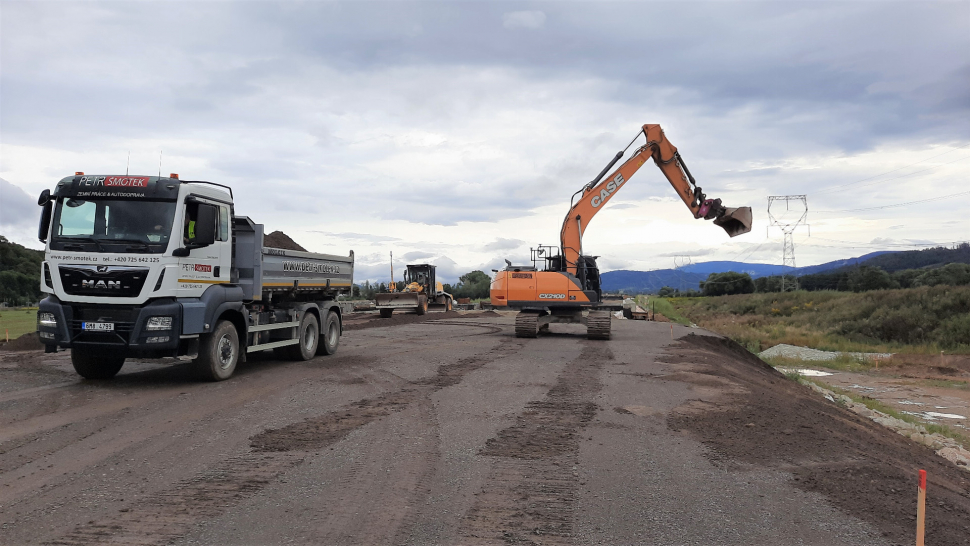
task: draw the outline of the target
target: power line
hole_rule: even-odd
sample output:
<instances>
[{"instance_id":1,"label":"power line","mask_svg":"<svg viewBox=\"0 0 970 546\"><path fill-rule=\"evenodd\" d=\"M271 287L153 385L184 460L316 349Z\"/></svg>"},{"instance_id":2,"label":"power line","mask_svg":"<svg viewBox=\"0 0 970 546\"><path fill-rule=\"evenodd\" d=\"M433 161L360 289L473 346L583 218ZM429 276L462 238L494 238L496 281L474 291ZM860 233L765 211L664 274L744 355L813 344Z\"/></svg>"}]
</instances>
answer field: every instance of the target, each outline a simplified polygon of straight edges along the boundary
<instances>
[{"instance_id":1,"label":"power line","mask_svg":"<svg viewBox=\"0 0 970 546\"><path fill-rule=\"evenodd\" d=\"M970 146L970 143L954 148L946 152L888 171L866 178L853 182L820 190L815 193L821 194L830 193L837 190L871 180L930 160ZM940 166L946 165L967 159L969 157L965 157L943 164L934 166L927 169L887 180L879 181L868 184L864 184L863 186L871 185L880 182L885 182L909 176L930 170Z\"/></svg>"},{"instance_id":2,"label":"power line","mask_svg":"<svg viewBox=\"0 0 970 546\"><path fill-rule=\"evenodd\" d=\"M959 193L936 197L927 199L874 207L855 209L820 211L813 211L816 213L835 213L858 212L900 207L929 202L947 199L964 195L970 195L970 191L967 191Z\"/></svg>"}]
</instances>

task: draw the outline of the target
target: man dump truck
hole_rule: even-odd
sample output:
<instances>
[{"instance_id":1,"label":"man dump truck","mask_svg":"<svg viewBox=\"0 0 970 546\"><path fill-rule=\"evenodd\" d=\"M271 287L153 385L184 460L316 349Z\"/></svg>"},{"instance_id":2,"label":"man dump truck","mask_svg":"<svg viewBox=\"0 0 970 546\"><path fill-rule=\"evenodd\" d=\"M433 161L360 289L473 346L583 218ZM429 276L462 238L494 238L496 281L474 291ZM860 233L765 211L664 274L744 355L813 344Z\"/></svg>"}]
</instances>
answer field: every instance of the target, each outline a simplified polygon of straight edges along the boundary
<instances>
[{"instance_id":1,"label":"man dump truck","mask_svg":"<svg viewBox=\"0 0 970 546\"><path fill-rule=\"evenodd\" d=\"M390 318L395 310L413 311L420 315L425 314L430 308L434 310L451 311L454 304L452 295L444 291L441 283L436 281L436 266L429 264L407 265L404 280L407 286L400 292L379 293L375 295L375 303L381 317Z\"/></svg>"},{"instance_id":2,"label":"man dump truck","mask_svg":"<svg viewBox=\"0 0 970 546\"><path fill-rule=\"evenodd\" d=\"M232 188L211 182L179 180L178 176L92 176L79 172L40 194L39 203L43 208L38 237L46 245L40 289L49 295L39 303L38 334L48 353L69 348L75 371L87 379L107 379L116 375L128 357L192 359L199 377L215 381L228 379L247 353L272 349L293 360L308 360L317 354L328 355L337 351L342 330L341 310L335 299L351 290L355 255L339 256L263 247L264 228L247 217L234 215Z\"/></svg>"}]
</instances>

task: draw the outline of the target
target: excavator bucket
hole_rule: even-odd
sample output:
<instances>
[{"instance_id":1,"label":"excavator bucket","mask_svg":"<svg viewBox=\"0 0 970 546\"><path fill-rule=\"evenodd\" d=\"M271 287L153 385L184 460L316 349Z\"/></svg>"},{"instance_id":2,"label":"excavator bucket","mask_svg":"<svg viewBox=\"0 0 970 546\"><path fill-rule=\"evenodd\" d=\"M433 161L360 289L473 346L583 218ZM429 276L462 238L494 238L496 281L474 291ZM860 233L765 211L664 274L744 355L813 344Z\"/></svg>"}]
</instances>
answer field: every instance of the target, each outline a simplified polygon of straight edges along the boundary
<instances>
[{"instance_id":1,"label":"excavator bucket","mask_svg":"<svg viewBox=\"0 0 970 546\"><path fill-rule=\"evenodd\" d=\"M752 211L750 207L740 207L738 208L726 208L724 214L713 220L714 224L723 228L731 238L751 231L752 219Z\"/></svg>"}]
</instances>

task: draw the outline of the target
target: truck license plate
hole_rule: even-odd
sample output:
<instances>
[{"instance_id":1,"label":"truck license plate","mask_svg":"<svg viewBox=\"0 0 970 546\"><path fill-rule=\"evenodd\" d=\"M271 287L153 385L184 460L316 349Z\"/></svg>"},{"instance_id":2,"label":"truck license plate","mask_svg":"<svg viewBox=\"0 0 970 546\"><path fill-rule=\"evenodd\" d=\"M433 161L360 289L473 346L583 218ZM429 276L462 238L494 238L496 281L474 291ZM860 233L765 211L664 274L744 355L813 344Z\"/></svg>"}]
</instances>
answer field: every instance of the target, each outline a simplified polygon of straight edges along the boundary
<instances>
[{"instance_id":1,"label":"truck license plate","mask_svg":"<svg viewBox=\"0 0 970 546\"><path fill-rule=\"evenodd\" d=\"M86 331L114 331L114 323L98 322L82 322L82 329Z\"/></svg>"}]
</instances>

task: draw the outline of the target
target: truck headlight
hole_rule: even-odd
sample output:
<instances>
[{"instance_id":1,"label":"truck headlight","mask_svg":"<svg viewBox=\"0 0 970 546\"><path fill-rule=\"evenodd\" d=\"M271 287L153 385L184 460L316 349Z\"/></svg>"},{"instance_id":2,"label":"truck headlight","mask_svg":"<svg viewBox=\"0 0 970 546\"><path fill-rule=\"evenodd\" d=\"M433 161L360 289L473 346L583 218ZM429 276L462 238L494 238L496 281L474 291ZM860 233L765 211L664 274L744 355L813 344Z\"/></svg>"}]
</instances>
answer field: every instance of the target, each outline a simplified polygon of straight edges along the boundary
<instances>
[{"instance_id":1,"label":"truck headlight","mask_svg":"<svg viewBox=\"0 0 970 546\"><path fill-rule=\"evenodd\" d=\"M169 330L172 328L173 318L169 316L155 316L148 319L146 326L146 330L152 331L163 330Z\"/></svg>"},{"instance_id":2,"label":"truck headlight","mask_svg":"<svg viewBox=\"0 0 970 546\"><path fill-rule=\"evenodd\" d=\"M38 315L38 326L43 327L49 327L53 328L57 326L57 322L55 317L53 313L45 312L39 312Z\"/></svg>"}]
</instances>

